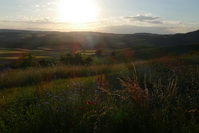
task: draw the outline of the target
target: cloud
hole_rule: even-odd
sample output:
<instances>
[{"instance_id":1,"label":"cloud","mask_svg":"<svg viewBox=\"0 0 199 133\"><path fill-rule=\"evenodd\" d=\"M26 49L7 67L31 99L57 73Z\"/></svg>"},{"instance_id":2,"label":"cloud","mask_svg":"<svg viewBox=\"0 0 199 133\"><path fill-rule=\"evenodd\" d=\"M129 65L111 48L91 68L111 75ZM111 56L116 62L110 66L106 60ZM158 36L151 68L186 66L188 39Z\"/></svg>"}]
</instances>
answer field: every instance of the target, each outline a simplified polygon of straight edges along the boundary
<instances>
[{"instance_id":1,"label":"cloud","mask_svg":"<svg viewBox=\"0 0 199 133\"><path fill-rule=\"evenodd\" d=\"M177 25L184 24L180 21L174 21L168 20L164 20L163 22L164 24L173 25Z\"/></svg>"},{"instance_id":2,"label":"cloud","mask_svg":"<svg viewBox=\"0 0 199 133\"><path fill-rule=\"evenodd\" d=\"M33 8L37 8L41 7L41 5L32 5Z\"/></svg>"},{"instance_id":3,"label":"cloud","mask_svg":"<svg viewBox=\"0 0 199 133\"><path fill-rule=\"evenodd\" d=\"M89 29L83 29L83 28L88 26L83 25L85 26L78 26L82 29L78 29L74 28L72 23L62 22L57 22L50 19L44 18L45 19L40 19L26 20L17 21L13 20L0 20L0 29L19 29L34 30L38 30L55 31L71 31L80 30L85 31Z\"/></svg>"},{"instance_id":4,"label":"cloud","mask_svg":"<svg viewBox=\"0 0 199 133\"><path fill-rule=\"evenodd\" d=\"M130 34L135 33L156 33L160 34L179 33L186 32L194 30L194 28L197 29L198 25L193 26L193 24L183 23L179 21L173 20L167 20L157 16L149 15L138 15L134 16L118 17L102 18L91 22L79 24L75 24L66 22L62 22L56 21L56 18L51 17L45 17L23 16L16 16L12 18L0 18L0 28L7 29L18 29L41 30L66 31L90 31L116 33L126 33Z\"/></svg>"},{"instance_id":5,"label":"cloud","mask_svg":"<svg viewBox=\"0 0 199 133\"><path fill-rule=\"evenodd\" d=\"M48 2L47 5L57 5L59 3L55 2Z\"/></svg>"},{"instance_id":6,"label":"cloud","mask_svg":"<svg viewBox=\"0 0 199 133\"><path fill-rule=\"evenodd\" d=\"M160 18L161 17L158 17L150 15L140 15L139 13L139 15L127 17L123 17L123 19L128 20L132 22L138 21L139 22L151 23L156 24L163 24L163 23Z\"/></svg>"},{"instance_id":7,"label":"cloud","mask_svg":"<svg viewBox=\"0 0 199 133\"><path fill-rule=\"evenodd\" d=\"M137 16L128 17L124 17L125 19L134 20L142 21L151 20L155 20L159 18L159 17L150 16L146 15L135 15Z\"/></svg>"},{"instance_id":8,"label":"cloud","mask_svg":"<svg viewBox=\"0 0 199 133\"><path fill-rule=\"evenodd\" d=\"M25 20L18 21L12 20L0 20L0 22L5 23L9 23L7 24L11 23L9 24L14 23L29 24L61 24L61 23L53 21L53 20L46 18L42 18L44 19L39 19Z\"/></svg>"}]
</instances>

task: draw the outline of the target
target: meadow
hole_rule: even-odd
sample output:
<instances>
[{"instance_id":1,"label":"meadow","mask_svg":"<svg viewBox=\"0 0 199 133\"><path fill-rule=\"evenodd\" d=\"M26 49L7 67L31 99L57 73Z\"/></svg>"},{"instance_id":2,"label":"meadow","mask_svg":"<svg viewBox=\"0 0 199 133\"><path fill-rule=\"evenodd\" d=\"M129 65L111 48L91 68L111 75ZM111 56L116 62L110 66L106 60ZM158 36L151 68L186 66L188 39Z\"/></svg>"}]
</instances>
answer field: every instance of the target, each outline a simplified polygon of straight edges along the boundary
<instances>
[{"instance_id":1,"label":"meadow","mask_svg":"<svg viewBox=\"0 0 199 133\"><path fill-rule=\"evenodd\" d=\"M160 58L144 60L134 60L121 62L122 58L110 57L117 58L113 60L108 59L109 63L101 59L105 57L99 57L100 61L95 59L93 64L79 65L56 64L45 66L32 66L25 68L6 69L0 72L0 133L15 132L34 133L38 132L59 133L75 132L74 133L82 132L88 133L92 132L99 133L103 132L107 133L114 132L158 133L195 133L199 132L199 54L196 52L179 55L172 55L164 56Z\"/></svg>"}]
</instances>

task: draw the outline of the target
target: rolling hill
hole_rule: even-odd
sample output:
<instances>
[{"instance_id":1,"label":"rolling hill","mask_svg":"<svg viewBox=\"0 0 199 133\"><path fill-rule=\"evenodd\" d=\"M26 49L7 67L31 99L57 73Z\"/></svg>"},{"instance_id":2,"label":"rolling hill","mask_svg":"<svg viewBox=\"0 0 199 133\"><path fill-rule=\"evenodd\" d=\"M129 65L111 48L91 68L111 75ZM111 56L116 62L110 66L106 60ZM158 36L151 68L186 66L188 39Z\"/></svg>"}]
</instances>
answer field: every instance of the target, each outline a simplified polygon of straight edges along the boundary
<instances>
[{"instance_id":1,"label":"rolling hill","mask_svg":"<svg viewBox=\"0 0 199 133\"><path fill-rule=\"evenodd\" d=\"M0 30L0 47L3 48L18 48L33 49L37 49L40 47L44 47L54 49L58 49L71 48L74 44L78 45L82 48L87 49L115 49L132 47L139 46L146 46L150 47L157 46L171 46L176 45L195 44L199 43L199 30L183 34L163 35L146 33L126 34L113 34L109 33L87 32L67 32L45 31L33 31L13 30Z\"/></svg>"}]
</instances>

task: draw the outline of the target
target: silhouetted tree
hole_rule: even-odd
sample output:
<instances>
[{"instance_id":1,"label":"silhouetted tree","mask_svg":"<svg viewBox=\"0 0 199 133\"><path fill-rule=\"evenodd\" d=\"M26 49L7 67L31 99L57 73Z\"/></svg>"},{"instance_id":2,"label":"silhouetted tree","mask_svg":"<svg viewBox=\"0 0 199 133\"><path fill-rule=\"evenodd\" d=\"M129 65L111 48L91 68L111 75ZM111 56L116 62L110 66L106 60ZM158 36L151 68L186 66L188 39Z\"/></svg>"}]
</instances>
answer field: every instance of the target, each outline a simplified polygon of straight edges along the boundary
<instances>
[{"instance_id":1,"label":"silhouetted tree","mask_svg":"<svg viewBox=\"0 0 199 133\"><path fill-rule=\"evenodd\" d=\"M51 63L47 60L45 59L41 59L38 61L38 65L41 66L49 66L50 64Z\"/></svg>"},{"instance_id":2,"label":"silhouetted tree","mask_svg":"<svg viewBox=\"0 0 199 133\"><path fill-rule=\"evenodd\" d=\"M60 62L63 64L68 65L72 65L73 63L73 58L74 58L72 54L69 53L65 55L60 57Z\"/></svg>"},{"instance_id":3,"label":"silhouetted tree","mask_svg":"<svg viewBox=\"0 0 199 133\"><path fill-rule=\"evenodd\" d=\"M88 56L85 60L85 64L87 65L91 65L93 62L93 58L89 56L89 58Z\"/></svg>"},{"instance_id":4,"label":"silhouetted tree","mask_svg":"<svg viewBox=\"0 0 199 133\"><path fill-rule=\"evenodd\" d=\"M116 53L114 51L110 53L112 54L109 56L114 57L116 56Z\"/></svg>"},{"instance_id":5,"label":"silhouetted tree","mask_svg":"<svg viewBox=\"0 0 199 133\"><path fill-rule=\"evenodd\" d=\"M85 63L81 54L77 53L74 55L74 57L73 61L74 65L84 65Z\"/></svg>"},{"instance_id":6,"label":"silhouetted tree","mask_svg":"<svg viewBox=\"0 0 199 133\"><path fill-rule=\"evenodd\" d=\"M61 56L60 59L60 63L67 65L85 65L85 61L82 55L78 53L74 54L68 54L64 56Z\"/></svg>"}]
</instances>

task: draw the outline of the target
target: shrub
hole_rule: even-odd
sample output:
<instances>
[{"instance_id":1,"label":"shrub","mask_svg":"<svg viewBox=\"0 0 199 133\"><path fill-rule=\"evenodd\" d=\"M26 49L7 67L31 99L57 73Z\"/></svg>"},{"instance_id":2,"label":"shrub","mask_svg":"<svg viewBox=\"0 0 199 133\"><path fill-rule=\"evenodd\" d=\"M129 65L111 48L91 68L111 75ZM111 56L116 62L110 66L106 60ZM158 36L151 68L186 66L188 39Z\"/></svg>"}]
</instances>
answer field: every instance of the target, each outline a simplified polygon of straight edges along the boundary
<instances>
[{"instance_id":1,"label":"shrub","mask_svg":"<svg viewBox=\"0 0 199 133\"><path fill-rule=\"evenodd\" d=\"M19 68L25 68L30 67L34 65L35 65L35 56L34 56L30 53L26 53L21 55L16 63L16 67Z\"/></svg>"}]
</instances>

